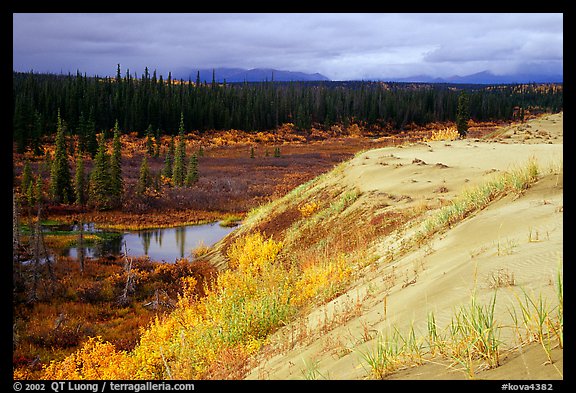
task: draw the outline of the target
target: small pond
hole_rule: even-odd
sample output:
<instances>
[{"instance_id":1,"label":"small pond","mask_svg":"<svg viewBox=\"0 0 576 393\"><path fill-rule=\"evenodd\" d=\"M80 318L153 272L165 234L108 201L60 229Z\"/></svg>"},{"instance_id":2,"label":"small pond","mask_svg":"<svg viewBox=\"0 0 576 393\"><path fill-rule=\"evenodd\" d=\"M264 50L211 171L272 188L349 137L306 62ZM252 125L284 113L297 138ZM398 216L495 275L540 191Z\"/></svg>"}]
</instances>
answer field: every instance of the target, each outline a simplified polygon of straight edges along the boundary
<instances>
[{"instance_id":1,"label":"small pond","mask_svg":"<svg viewBox=\"0 0 576 393\"><path fill-rule=\"evenodd\" d=\"M181 258L193 259L192 251L201 245L208 246L213 245L235 229L234 227L223 227L217 222L207 224L183 226L177 227L124 232L105 241L99 242L97 244L84 247L84 255L88 257L97 257L109 255L119 255L125 252L125 247L129 256L134 257L147 256L152 260L172 263ZM63 250L61 255L78 258L78 247L74 247ZM95 231L93 227L87 226L88 232Z\"/></svg>"}]
</instances>

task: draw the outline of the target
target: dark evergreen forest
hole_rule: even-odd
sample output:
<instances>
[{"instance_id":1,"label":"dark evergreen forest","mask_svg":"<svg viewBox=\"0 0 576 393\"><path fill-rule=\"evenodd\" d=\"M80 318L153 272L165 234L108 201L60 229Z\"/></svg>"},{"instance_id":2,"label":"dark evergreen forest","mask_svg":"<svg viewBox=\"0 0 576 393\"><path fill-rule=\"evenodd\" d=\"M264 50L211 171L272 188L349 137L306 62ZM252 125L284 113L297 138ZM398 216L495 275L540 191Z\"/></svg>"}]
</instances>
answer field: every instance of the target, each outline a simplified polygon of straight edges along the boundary
<instances>
[{"instance_id":1,"label":"dark evergreen forest","mask_svg":"<svg viewBox=\"0 0 576 393\"><path fill-rule=\"evenodd\" d=\"M107 138L113 137L111 130L117 122L122 132L137 132L140 136L152 130L157 133L173 135L178 132L182 115L185 130L202 132L233 129L248 131L273 130L284 123L292 123L302 132L313 127L327 128L332 125L357 123L378 129L401 130L410 124L423 125L433 122L456 121L458 97L464 90L468 96L470 117L476 121L512 120L527 108L556 113L563 108L562 85L557 84L479 85L426 84L360 81L336 82L283 82L269 81L258 83L206 83L199 80L177 80L146 71L140 77L127 71L123 75L119 64L115 77L88 76L79 72L75 74L46 74L13 72L13 137L19 152L39 146L42 137L56 134L59 110L68 134L76 134L83 138L96 132L104 131Z\"/></svg>"}]
</instances>

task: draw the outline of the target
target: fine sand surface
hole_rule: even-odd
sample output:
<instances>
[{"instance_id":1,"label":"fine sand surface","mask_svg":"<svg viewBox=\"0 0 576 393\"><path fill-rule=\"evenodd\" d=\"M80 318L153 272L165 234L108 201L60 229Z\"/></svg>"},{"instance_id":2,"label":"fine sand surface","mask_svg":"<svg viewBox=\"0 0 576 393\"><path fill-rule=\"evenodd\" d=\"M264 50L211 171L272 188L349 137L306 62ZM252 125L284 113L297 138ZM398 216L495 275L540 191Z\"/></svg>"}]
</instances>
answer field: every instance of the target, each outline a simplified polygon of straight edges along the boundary
<instances>
[{"instance_id":1,"label":"fine sand surface","mask_svg":"<svg viewBox=\"0 0 576 393\"><path fill-rule=\"evenodd\" d=\"M312 375L319 379L365 379L371 372L360 354L375 350L377 333L396 329L406 335L412 326L417 335L426 337L428 313L433 312L440 330L447 326L459 308L469 305L473 295L478 303L485 304L496 294L496 318L503 327L512 325L510 309L516 308L525 291L536 299L540 296L551 305L557 303L555 283L563 261L563 114L545 116L499 130L490 139L476 140L438 141L371 150L358 155L335 176L326 181L362 191L362 198L352 207L363 209L422 209L425 213L448 202L466 188L483 182L498 173L522 167L531 159L536 160L540 169L540 179L520 196L508 195L432 238L426 245L401 251L400 246L415 229L403 228L378 242L373 252L381 258L367 267L358 281L345 293L322 307L312 310L307 317L284 327L273 335L259 362L248 375L247 379L299 379ZM548 363L541 345L533 343L519 348L519 339L512 329L502 329L502 365L493 369L481 368L474 373L476 379L563 379L563 350L556 348L552 352L553 364ZM406 365L386 377L390 379L468 379L463 366L439 359L419 366ZM397 250L397 257L389 258L393 251Z\"/></svg>"}]
</instances>

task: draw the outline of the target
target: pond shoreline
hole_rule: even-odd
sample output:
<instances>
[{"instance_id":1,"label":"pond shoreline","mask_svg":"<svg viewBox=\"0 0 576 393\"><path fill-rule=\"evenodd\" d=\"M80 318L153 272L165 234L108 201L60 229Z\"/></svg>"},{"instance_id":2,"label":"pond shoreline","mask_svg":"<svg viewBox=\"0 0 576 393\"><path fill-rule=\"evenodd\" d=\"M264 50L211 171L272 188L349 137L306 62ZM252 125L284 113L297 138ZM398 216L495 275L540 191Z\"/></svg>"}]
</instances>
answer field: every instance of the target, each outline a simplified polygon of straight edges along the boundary
<instances>
[{"instance_id":1,"label":"pond shoreline","mask_svg":"<svg viewBox=\"0 0 576 393\"><path fill-rule=\"evenodd\" d=\"M70 224L57 223L51 220L49 224L43 228L44 238L49 249L55 254L76 259L81 255L88 258L119 257L125 254L134 257L144 257L154 261L172 263L181 258L195 259L196 252L201 252L208 249L235 229L239 224L237 217L231 217L226 221L215 221L185 225L156 227L147 229L129 230L110 229L96 225L92 222L82 222L82 231L78 221Z\"/></svg>"},{"instance_id":2,"label":"pond shoreline","mask_svg":"<svg viewBox=\"0 0 576 393\"><path fill-rule=\"evenodd\" d=\"M93 212L95 211L60 214L49 214L47 219L62 223L93 222L99 230L126 231L134 231L165 228L169 228L193 225L203 225L219 221L232 225L236 224L244 217L245 213L235 213L212 211L203 211L186 209L184 210L167 210L153 211L145 213L129 213L118 210L114 210L99 212Z\"/></svg>"}]
</instances>

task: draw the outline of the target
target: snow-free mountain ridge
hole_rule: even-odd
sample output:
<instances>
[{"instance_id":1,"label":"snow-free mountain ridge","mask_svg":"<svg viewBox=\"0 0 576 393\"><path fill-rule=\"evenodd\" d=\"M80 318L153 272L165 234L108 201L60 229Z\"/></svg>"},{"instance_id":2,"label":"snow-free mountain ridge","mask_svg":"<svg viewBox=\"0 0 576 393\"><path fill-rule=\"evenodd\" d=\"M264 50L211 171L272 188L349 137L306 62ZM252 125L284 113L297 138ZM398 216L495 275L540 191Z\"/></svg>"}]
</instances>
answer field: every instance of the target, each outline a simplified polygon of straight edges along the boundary
<instances>
[{"instance_id":1,"label":"snow-free mountain ridge","mask_svg":"<svg viewBox=\"0 0 576 393\"><path fill-rule=\"evenodd\" d=\"M268 68L255 68L251 69L237 68L216 68L194 69L188 68L174 72L174 76L179 79L189 79L195 82L199 74L200 82L210 83L213 79L218 83L258 82L273 81L281 82L296 81L332 81L326 76L319 73L309 73ZM496 75L489 71L483 71L476 73L462 76L458 75L447 77L436 77L424 74L405 77L384 77L359 78L356 80L399 82L432 83L468 84L503 84L526 83L563 83L563 74L553 74L519 73L503 75Z\"/></svg>"}]
</instances>

